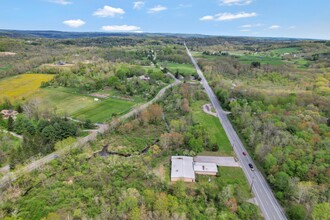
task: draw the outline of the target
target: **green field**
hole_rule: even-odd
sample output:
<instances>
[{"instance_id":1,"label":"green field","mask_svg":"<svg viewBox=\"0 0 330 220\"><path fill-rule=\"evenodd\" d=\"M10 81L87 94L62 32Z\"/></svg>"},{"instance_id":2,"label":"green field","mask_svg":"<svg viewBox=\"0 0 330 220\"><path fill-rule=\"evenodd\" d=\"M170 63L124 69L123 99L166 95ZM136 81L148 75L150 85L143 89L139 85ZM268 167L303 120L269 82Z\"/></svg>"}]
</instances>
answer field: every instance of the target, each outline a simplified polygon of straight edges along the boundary
<instances>
[{"instance_id":1,"label":"green field","mask_svg":"<svg viewBox=\"0 0 330 220\"><path fill-rule=\"evenodd\" d=\"M191 64L181 64L169 62L164 62L160 64L163 65L161 66L168 68L170 72L174 74L177 70L181 73L179 74L187 75L191 75L196 74L196 71L193 65Z\"/></svg>"},{"instance_id":2,"label":"green field","mask_svg":"<svg viewBox=\"0 0 330 220\"><path fill-rule=\"evenodd\" d=\"M102 122L110 119L114 114L116 115L120 115L126 113L133 107L135 103L123 100L115 99L111 98L107 98L107 99L102 100L92 104L73 113L72 116L75 118L83 120L89 119L94 122Z\"/></svg>"},{"instance_id":3,"label":"green field","mask_svg":"<svg viewBox=\"0 0 330 220\"><path fill-rule=\"evenodd\" d=\"M279 55L283 55L285 53L295 53L300 52L301 49L298 47L287 47L285 48L281 48L270 50L269 52Z\"/></svg>"},{"instance_id":4,"label":"green field","mask_svg":"<svg viewBox=\"0 0 330 220\"><path fill-rule=\"evenodd\" d=\"M263 64L277 65L281 65L285 63L280 59L282 58L276 57L272 57L261 55L243 55L238 58L239 60L240 61L245 64L251 64L251 62L260 62L260 64L265 65Z\"/></svg>"},{"instance_id":5,"label":"green field","mask_svg":"<svg viewBox=\"0 0 330 220\"><path fill-rule=\"evenodd\" d=\"M51 88L43 89L38 93L37 97L41 100L41 104L42 108L53 108L57 113L61 114L65 114L81 120L89 119L95 122L102 122L106 120L110 119L113 114L120 114L129 111L136 102L132 102L118 99L109 98L105 99L101 99L98 101L94 101L94 97L88 96L89 95L80 94L73 89L58 87L60 88Z\"/></svg>"},{"instance_id":6,"label":"green field","mask_svg":"<svg viewBox=\"0 0 330 220\"><path fill-rule=\"evenodd\" d=\"M11 65L7 65L3 66L0 65L0 71L7 70L11 68L13 67Z\"/></svg>"},{"instance_id":7,"label":"green field","mask_svg":"<svg viewBox=\"0 0 330 220\"><path fill-rule=\"evenodd\" d=\"M232 156L233 154L233 150L225 132L223 128L220 123L218 118L208 114L204 113L201 106L209 102L203 101L199 101L192 104L193 117L194 121L195 121L206 127L211 140L216 141L219 147L219 155L226 156Z\"/></svg>"}]
</instances>

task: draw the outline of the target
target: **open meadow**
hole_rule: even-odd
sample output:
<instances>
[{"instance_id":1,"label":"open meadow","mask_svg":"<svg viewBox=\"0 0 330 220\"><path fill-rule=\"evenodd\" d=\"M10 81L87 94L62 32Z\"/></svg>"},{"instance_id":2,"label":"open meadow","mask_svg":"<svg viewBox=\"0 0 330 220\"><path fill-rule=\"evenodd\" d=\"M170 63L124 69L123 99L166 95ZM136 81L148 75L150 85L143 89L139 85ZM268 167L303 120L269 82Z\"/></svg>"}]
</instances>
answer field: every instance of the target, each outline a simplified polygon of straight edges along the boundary
<instances>
[{"instance_id":1,"label":"open meadow","mask_svg":"<svg viewBox=\"0 0 330 220\"><path fill-rule=\"evenodd\" d=\"M40 99L41 104L41 108L53 108L55 112L59 114L71 116L80 120L84 120L89 119L93 122L102 122L111 118L115 114L119 114L129 111L134 104L134 102L118 99L111 98L101 99L96 99L99 101L95 101L94 97L87 95L78 93L75 89L59 87L57 88L49 88L43 89L36 95L37 99Z\"/></svg>"}]
</instances>

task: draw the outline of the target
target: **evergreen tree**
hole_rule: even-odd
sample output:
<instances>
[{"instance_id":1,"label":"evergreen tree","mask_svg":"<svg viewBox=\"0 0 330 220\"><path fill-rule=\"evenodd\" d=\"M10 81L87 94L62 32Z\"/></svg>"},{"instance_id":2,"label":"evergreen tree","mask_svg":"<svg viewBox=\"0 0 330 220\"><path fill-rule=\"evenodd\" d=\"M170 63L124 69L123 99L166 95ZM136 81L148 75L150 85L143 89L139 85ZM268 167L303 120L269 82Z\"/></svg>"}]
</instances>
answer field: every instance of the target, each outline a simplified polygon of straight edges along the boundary
<instances>
[{"instance_id":1,"label":"evergreen tree","mask_svg":"<svg viewBox=\"0 0 330 220\"><path fill-rule=\"evenodd\" d=\"M8 118L7 127L8 131L13 131L14 129L14 121L12 117L11 116Z\"/></svg>"}]
</instances>

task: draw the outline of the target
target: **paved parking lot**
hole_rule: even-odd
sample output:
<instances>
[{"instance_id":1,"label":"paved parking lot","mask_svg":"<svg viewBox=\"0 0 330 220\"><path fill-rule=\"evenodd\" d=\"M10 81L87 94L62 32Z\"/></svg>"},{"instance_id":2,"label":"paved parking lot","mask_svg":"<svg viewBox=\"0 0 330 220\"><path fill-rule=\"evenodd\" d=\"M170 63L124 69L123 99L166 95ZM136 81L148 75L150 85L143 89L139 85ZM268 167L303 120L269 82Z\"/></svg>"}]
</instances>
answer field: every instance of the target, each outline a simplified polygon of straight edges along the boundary
<instances>
[{"instance_id":1,"label":"paved parking lot","mask_svg":"<svg viewBox=\"0 0 330 220\"><path fill-rule=\"evenodd\" d=\"M234 160L234 157L226 157L208 156L197 156L195 157L194 158L194 162L212 163L216 163L218 166L233 167L240 167L240 164Z\"/></svg>"}]
</instances>

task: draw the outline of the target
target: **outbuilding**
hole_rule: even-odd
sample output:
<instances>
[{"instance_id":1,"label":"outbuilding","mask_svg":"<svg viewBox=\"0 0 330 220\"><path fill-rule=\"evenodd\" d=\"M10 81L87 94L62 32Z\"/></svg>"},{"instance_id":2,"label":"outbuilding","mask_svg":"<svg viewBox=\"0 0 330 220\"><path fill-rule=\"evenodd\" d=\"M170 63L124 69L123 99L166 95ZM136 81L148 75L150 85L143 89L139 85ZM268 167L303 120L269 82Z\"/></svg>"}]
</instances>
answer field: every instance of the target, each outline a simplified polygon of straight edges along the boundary
<instances>
[{"instance_id":1,"label":"outbuilding","mask_svg":"<svg viewBox=\"0 0 330 220\"><path fill-rule=\"evenodd\" d=\"M175 182L176 181L191 182L195 182L195 174L193 164L193 157L183 156L172 156L171 159L171 181Z\"/></svg>"},{"instance_id":2,"label":"outbuilding","mask_svg":"<svg viewBox=\"0 0 330 220\"><path fill-rule=\"evenodd\" d=\"M194 162L194 170L196 174L207 175L216 175L218 171L217 166L215 163L208 163Z\"/></svg>"}]
</instances>

